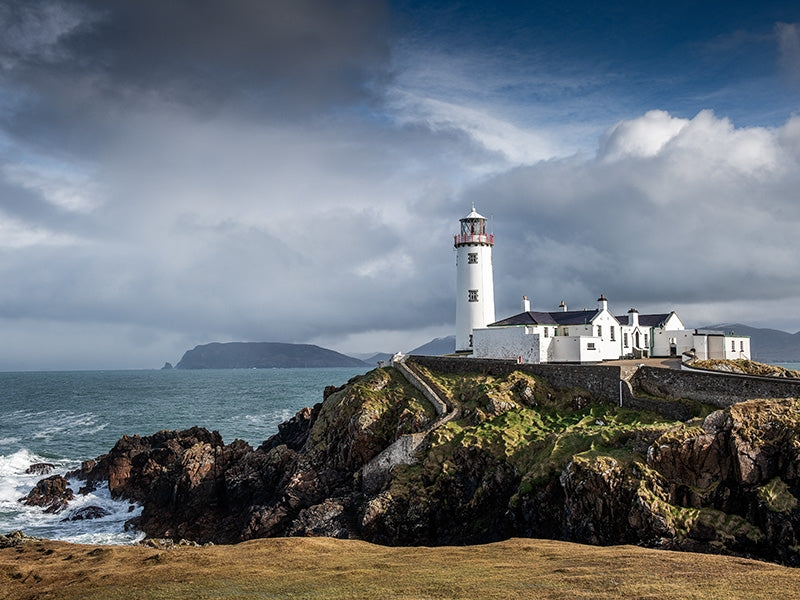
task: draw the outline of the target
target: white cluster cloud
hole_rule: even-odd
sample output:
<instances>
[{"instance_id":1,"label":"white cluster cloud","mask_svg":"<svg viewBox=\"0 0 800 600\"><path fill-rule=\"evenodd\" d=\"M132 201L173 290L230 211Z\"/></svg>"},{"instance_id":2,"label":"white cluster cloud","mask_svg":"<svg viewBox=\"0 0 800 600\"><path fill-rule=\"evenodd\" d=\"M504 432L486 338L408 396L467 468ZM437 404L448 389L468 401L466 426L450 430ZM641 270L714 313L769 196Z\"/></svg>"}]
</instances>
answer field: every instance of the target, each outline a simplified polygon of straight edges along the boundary
<instances>
[{"instance_id":1,"label":"white cluster cloud","mask_svg":"<svg viewBox=\"0 0 800 600\"><path fill-rule=\"evenodd\" d=\"M513 265L514 277L502 282L502 306L509 310L523 292L541 300L544 306L555 306L564 295L584 306L603 291L620 310L629 305L652 309L681 309L689 321L701 326L705 305L713 303L721 309L714 320L723 321L749 313L748 322L798 328L800 321L795 307L800 299L800 264L796 259L796 233L800 227L800 207L796 192L800 187L800 147L798 143L799 117L792 117L781 128L737 127L705 110L691 119L679 119L659 110L612 126L595 158L558 160L520 168L489 181L474 192L472 198L494 197L498 239L496 272ZM768 301L774 312L768 313L761 310L762 303ZM517 287L514 303L507 300L512 287ZM516 245L525 238L528 252Z\"/></svg>"}]
</instances>

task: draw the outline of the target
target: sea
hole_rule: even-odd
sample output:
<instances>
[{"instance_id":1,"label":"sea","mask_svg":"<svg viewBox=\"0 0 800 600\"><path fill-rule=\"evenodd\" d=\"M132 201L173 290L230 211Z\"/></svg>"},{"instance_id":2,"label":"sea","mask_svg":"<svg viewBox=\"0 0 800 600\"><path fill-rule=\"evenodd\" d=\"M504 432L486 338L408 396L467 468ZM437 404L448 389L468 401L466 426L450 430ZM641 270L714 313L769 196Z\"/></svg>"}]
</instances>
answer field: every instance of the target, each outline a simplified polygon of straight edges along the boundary
<instances>
[{"instance_id":1,"label":"sea","mask_svg":"<svg viewBox=\"0 0 800 600\"><path fill-rule=\"evenodd\" d=\"M219 431L226 443L242 438L254 447L277 432L278 424L291 418L298 410L321 401L324 388L329 385L341 385L354 376L365 373L368 367L350 368L105 371L51 372L0 372L0 534L21 530L32 536L89 544L128 544L137 542L143 536L135 531L126 531L125 522L141 512L141 507L112 499L106 487L85 496L77 495L81 482L69 481L77 496L61 514L46 514L42 508L25 506L19 502L43 476L25 472L34 463L51 463L56 469L50 474L64 474L79 467L82 462L108 452L122 435L148 435L164 429L185 429L195 425ZM69 515L83 507L94 505L104 508L110 515L92 520L66 520Z\"/></svg>"}]
</instances>

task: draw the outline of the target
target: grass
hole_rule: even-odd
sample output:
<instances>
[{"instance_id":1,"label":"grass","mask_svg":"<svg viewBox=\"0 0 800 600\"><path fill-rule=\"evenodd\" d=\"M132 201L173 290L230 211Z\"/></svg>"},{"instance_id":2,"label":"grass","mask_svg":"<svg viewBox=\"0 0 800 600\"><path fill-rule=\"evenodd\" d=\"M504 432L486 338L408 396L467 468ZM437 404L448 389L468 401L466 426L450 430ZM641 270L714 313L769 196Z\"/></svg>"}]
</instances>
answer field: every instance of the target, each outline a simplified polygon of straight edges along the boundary
<instances>
[{"instance_id":1,"label":"grass","mask_svg":"<svg viewBox=\"0 0 800 600\"><path fill-rule=\"evenodd\" d=\"M542 481L564 468L573 457L583 453L614 455L617 459L632 458L630 445L638 432L649 429L661 431L673 423L652 413L622 409L613 404L594 403L579 409L574 408L573 397L588 397L587 391L578 389L556 390L541 379L518 372L502 379L480 374L470 378L428 373L455 398L467 416L435 432L426 464L430 468L452 453L455 446L479 446L498 459L506 461L524 475L524 485L520 492L525 493L531 485ZM494 399L513 407L497 415L483 415L476 420L469 411L487 406ZM520 390L527 388L535 406L525 406L520 398Z\"/></svg>"},{"instance_id":2,"label":"grass","mask_svg":"<svg viewBox=\"0 0 800 600\"><path fill-rule=\"evenodd\" d=\"M711 359L707 360L698 360L691 363L691 366L695 368L713 370L743 374L763 376L773 376L793 378L800 378L800 371L793 370L778 366L758 362L745 359Z\"/></svg>"},{"instance_id":3,"label":"grass","mask_svg":"<svg viewBox=\"0 0 800 600\"><path fill-rule=\"evenodd\" d=\"M800 570L740 558L651 550L628 546L597 547L543 540L516 539L479 546L427 548L394 548L371 545L364 542L318 538L254 540L234 546L178 547L168 550L129 546L94 547L47 541L29 543L19 547L0 550L0 599L15 600L39 598L124 600L253 598L326 600L339 599L488 599L534 598L546 600L573 598L598 600L622 598L653 599L754 600L798 597Z\"/></svg>"}]
</instances>

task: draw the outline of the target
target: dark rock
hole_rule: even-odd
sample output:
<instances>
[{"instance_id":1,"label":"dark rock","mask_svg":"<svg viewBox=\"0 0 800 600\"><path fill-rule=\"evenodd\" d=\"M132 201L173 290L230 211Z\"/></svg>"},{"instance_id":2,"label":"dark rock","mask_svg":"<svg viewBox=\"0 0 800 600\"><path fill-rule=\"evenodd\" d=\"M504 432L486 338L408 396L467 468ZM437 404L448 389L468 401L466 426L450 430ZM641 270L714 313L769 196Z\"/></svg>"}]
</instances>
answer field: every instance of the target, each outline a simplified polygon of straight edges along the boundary
<instances>
[{"instance_id":1,"label":"dark rock","mask_svg":"<svg viewBox=\"0 0 800 600\"><path fill-rule=\"evenodd\" d=\"M27 496L20 499L25 505L44 507L46 513L51 513L56 514L61 512L66 508L69 501L73 499L73 491L68 486L66 479L60 475L55 475L39 481Z\"/></svg>"},{"instance_id":2,"label":"dark rock","mask_svg":"<svg viewBox=\"0 0 800 600\"><path fill-rule=\"evenodd\" d=\"M174 368L173 365L169 362L165 362L161 370L171 370Z\"/></svg>"},{"instance_id":3,"label":"dark rock","mask_svg":"<svg viewBox=\"0 0 800 600\"><path fill-rule=\"evenodd\" d=\"M26 474L45 475L49 475L55 469L55 465L49 463L41 462L32 464L27 468L25 472Z\"/></svg>"},{"instance_id":4,"label":"dark rock","mask_svg":"<svg viewBox=\"0 0 800 600\"><path fill-rule=\"evenodd\" d=\"M327 389L325 402L300 411L256 450L239 439L226 446L218 433L198 428L122 438L107 455L85 463L77 474L90 486L106 481L113 496L143 504L142 514L128 523L152 538L227 543L268 536L307 535L359 538L383 544L461 544L489 542L515 536L552 538L596 544L635 544L653 547L754 556L800 567L800 419L796 400L753 401L737 404L684 424L623 412L575 388L541 388L537 382L480 382L495 395L469 405L455 424L435 431L418 448L416 465L395 464L375 486L364 486L362 469L403 435L426 431L434 418L430 406L412 397L407 384L394 369L378 369L341 388Z\"/></svg>"},{"instance_id":5,"label":"dark rock","mask_svg":"<svg viewBox=\"0 0 800 600\"><path fill-rule=\"evenodd\" d=\"M95 505L90 505L71 512L63 521L75 521L96 519L108 516L113 513L103 508Z\"/></svg>"}]
</instances>

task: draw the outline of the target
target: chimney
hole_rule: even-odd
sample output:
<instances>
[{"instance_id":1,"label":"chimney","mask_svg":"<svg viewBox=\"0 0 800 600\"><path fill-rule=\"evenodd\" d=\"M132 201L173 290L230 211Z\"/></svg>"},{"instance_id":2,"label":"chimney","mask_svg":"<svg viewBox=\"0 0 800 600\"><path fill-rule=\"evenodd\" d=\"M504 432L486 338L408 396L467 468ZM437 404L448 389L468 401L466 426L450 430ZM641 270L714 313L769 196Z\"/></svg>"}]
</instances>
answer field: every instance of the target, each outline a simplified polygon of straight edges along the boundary
<instances>
[{"instance_id":1,"label":"chimney","mask_svg":"<svg viewBox=\"0 0 800 600\"><path fill-rule=\"evenodd\" d=\"M523 296L522 303L522 308L523 312L530 312L530 302L527 296Z\"/></svg>"},{"instance_id":2,"label":"chimney","mask_svg":"<svg viewBox=\"0 0 800 600\"><path fill-rule=\"evenodd\" d=\"M608 302L604 295L604 294L601 293L601 295L598 299L598 309L602 311L603 310L607 310L608 308Z\"/></svg>"},{"instance_id":3,"label":"chimney","mask_svg":"<svg viewBox=\"0 0 800 600\"><path fill-rule=\"evenodd\" d=\"M628 325L631 326L638 327L639 323L638 320L639 314L637 309L631 308L628 312Z\"/></svg>"},{"instance_id":4,"label":"chimney","mask_svg":"<svg viewBox=\"0 0 800 600\"><path fill-rule=\"evenodd\" d=\"M567 305L566 305L564 300L562 300L559 306L559 310L562 312L567 312Z\"/></svg>"}]
</instances>

